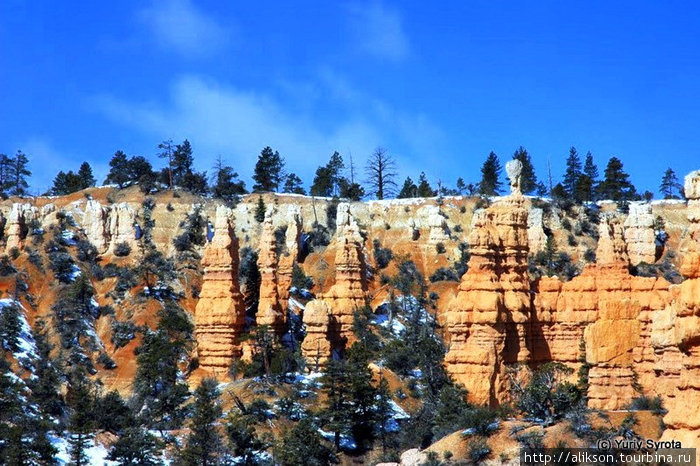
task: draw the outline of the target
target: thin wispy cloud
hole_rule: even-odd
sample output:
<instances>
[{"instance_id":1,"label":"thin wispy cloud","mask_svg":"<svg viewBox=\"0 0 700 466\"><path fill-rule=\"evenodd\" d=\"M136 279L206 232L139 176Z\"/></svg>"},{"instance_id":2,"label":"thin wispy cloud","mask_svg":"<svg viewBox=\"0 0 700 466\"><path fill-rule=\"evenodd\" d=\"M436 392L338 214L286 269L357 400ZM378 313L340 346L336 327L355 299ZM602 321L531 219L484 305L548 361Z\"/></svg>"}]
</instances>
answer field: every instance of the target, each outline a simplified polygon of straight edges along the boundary
<instances>
[{"instance_id":1,"label":"thin wispy cloud","mask_svg":"<svg viewBox=\"0 0 700 466\"><path fill-rule=\"evenodd\" d=\"M198 8L189 0L161 0L153 2L150 6L138 11L137 16L140 24L148 30L157 44L162 48L173 51L185 57L199 57L212 55L222 50L230 43L232 31L231 26L225 26L217 21L214 16L208 14Z\"/></svg>"},{"instance_id":2,"label":"thin wispy cloud","mask_svg":"<svg viewBox=\"0 0 700 466\"><path fill-rule=\"evenodd\" d=\"M408 37L404 29L402 16L398 10L394 8L379 2L372 2L367 4L353 4L349 7L352 31L359 46L362 51L381 59L387 59L393 61L399 61L408 57L410 53L410 45Z\"/></svg>"},{"instance_id":3,"label":"thin wispy cloud","mask_svg":"<svg viewBox=\"0 0 700 466\"><path fill-rule=\"evenodd\" d=\"M136 102L110 95L104 95L92 100L92 107L111 120L147 134L155 142L167 138L180 139L189 138L195 149L200 170L210 168L219 154L242 175L249 175L262 148L268 145L279 151L286 159L289 170L298 173L308 182L316 167L327 159L334 150L353 152L356 164L361 164L377 145L387 146L391 150L397 147L414 154L426 147L435 147L440 132L424 116L407 114L392 110L377 111L378 105L368 105L375 110L361 114L353 111L339 112L340 117L330 123L312 109L302 112L287 107L269 93L247 90L225 85L199 76L182 76L173 83L168 103Z\"/></svg>"}]
</instances>

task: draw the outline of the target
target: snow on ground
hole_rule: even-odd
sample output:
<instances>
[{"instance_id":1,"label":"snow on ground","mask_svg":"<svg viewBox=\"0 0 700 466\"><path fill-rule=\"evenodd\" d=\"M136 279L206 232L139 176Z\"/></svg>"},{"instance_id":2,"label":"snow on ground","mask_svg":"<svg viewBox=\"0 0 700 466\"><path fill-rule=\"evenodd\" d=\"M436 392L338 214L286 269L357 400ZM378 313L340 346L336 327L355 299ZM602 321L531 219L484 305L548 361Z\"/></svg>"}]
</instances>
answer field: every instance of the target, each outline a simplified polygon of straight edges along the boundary
<instances>
[{"instance_id":1,"label":"snow on ground","mask_svg":"<svg viewBox=\"0 0 700 466\"><path fill-rule=\"evenodd\" d=\"M352 437L353 436L341 434L340 439L340 449L344 450L348 450L352 451L357 449L357 445L355 441ZM324 438L334 443L335 439L335 433L327 432L321 429L318 429L319 434Z\"/></svg>"},{"instance_id":2,"label":"snow on ground","mask_svg":"<svg viewBox=\"0 0 700 466\"><path fill-rule=\"evenodd\" d=\"M80 269L76 264L72 264L72 271L71 271L69 276L71 281L75 281L81 274L81 270Z\"/></svg>"},{"instance_id":3,"label":"snow on ground","mask_svg":"<svg viewBox=\"0 0 700 466\"><path fill-rule=\"evenodd\" d=\"M117 466L116 462L109 461L106 459L108 455L108 450L103 446L98 444L96 445L92 440L89 442L91 446L86 450L86 455L88 459L88 463L92 466ZM58 464L62 466L70 464L70 446L66 438L50 435L51 444L58 450L56 457Z\"/></svg>"}]
</instances>

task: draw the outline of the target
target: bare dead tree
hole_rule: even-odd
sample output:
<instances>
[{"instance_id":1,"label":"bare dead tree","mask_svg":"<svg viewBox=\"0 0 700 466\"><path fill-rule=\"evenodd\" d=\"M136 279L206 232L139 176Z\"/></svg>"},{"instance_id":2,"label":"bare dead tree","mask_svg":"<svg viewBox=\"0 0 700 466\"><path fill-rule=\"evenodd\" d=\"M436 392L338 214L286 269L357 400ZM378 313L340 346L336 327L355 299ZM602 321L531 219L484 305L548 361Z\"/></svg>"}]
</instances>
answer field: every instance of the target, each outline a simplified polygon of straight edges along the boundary
<instances>
[{"instance_id":1,"label":"bare dead tree","mask_svg":"<svg viewBox=\"0 0 700 466\"><path fill-rule=\"evenodd\" d=\"M395 160L387 153L386 149L378 146L368 160L365 170L368 178L367 183L370 187L370 190L376 194L377 199L381 200L394 194L397 187L395 180L397 174Z\"/></svg>"}]
</instances>

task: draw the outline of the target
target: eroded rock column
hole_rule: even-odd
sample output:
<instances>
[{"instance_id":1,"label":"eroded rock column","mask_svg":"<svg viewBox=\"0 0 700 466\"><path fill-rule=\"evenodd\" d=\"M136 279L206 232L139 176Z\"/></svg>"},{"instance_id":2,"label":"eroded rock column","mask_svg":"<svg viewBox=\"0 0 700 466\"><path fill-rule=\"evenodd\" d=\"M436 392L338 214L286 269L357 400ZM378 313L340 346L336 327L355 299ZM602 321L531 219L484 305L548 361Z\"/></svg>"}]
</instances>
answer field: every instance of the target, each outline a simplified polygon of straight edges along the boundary
<instances>
[{"instance_id":1,"label":"eroded rock column","mask_svg":"<svg viewBox=\"0 0 700 466\"><path fill-rule=\"evenodd\" d=\"M233 362L241 356L241 348L238 340L245 326L245 311L238 281L238 242L234 232L234 227L231 210L224 206L218 206L216 212L214 227L214 236L204 249L202 261L204 272L202 288L195 312L195 332L198 348L199 363L201 368L214 374L219 378L225 378Z\"/></svg>"}]
</instances>

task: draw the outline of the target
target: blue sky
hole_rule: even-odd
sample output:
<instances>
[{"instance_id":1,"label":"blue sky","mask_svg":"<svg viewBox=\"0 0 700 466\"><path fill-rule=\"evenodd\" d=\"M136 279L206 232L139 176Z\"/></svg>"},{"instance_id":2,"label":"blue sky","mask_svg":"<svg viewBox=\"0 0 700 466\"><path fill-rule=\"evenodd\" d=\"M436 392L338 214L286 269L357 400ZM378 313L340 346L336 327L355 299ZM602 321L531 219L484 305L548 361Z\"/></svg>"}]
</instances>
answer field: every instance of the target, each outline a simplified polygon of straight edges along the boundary
<instances>
[{"instance_id":1,"label":"blue sky","mask_svg":"<svg viewBox=\"0 0 700 466\"><path fill-rule=\"evenodd\" d=\"M337 150L361 168L374 147L383 145L398 162L401 178L425 171L430 181L454 185L457 176L477 182L481 163L492 149L505 162L520 144L529 149L539 177L546 178L548 160L555 180L561 177L568 148L574 144L582 155L591 150L601 171L610 156L619 156L638 189L657 191L662 172L670 165L680 176L700 166L700 4L696 2L565 2L447 1L432 5L427 2L219 2L179 0L104 2L60 2L5 0L0 3L0 151L11 155L19 148L31 156L33 192L45 191L58 170L76 170L83 160L89 161L102 182L110 156L118 149L148 157L157 165L156 146L162 139L191 140L198 170L210 170L219 155L240 173L250 188L252 169L261 148L269 144L286 158L288 167L309 184L315 169Z\"/></svg>"}]
</instances>

